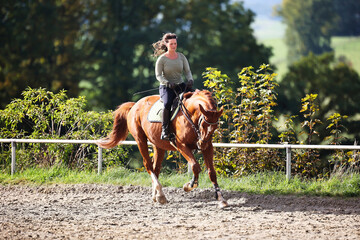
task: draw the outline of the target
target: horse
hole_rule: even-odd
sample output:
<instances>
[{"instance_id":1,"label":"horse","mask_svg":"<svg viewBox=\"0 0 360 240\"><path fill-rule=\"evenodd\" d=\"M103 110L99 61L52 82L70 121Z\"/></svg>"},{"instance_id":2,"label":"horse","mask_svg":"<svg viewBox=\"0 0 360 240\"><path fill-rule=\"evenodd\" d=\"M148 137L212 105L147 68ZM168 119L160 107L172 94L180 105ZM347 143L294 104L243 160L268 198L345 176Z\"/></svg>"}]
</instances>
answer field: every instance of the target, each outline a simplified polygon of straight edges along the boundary
<instances>
[{"instance_id":1,"label":"horse","mask_svg":"<svg viewBox=\"0 0 360 240\"><path fill-rule=\"evenodd\" d=\"M188 182L184 184L183 188L186 192L190 192L198 186L198 180L201 169L200 165L196 160L192 151L199 150L202 152L209 177L215 189L215 196L219 203L220 208L227 207L228 203L223 197L217 182L216 172L214 168L213 159L214 151L213 149L212 138L214 131L218 128L219 119L223 111L223 107L218 111L216 102L209 91L205 90L196 90L193 92L184 93L180 105L181 110L171 122L170 128L175 136L174 141L160 140L162 123L152 123L147 118L148 113L153 104L160 99L159 95L153 95L145 97L135 102L127 102L120 105L114 113L113 129L109 135L97 144L101 147L107 149L114 147L126 139L129 131L137 143L140 152L143 158L143 163L146 170L152 179L152 198L154 202L164 204L168 202L165 196L159 181L159 176L162 162L164 158L166 151L179 151L184 157L190 165L193 172L193 178ZM150 158L148 148L148 140L153 146L153 159Z\"/></svg>"}]
</instances>

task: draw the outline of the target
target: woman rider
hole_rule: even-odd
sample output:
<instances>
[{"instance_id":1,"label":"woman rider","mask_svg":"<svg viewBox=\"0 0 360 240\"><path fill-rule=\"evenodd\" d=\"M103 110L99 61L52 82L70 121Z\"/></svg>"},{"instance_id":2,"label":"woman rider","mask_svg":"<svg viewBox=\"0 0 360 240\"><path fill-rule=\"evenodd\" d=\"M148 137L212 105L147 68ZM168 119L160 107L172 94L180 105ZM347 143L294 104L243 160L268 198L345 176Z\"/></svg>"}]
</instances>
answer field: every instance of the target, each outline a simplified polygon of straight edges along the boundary
<instances>
[{"instance_id":1,"label":"woman rider","mask_svg":"<svg viewBox=\"0 0 360 240\"><path fill-rule=\"evenodd\" d=\"M156 62L155 69L156 79L160 82L159 93L164 105L162 121L162 127L161 140L170 140L171 137L169 129L170 123L170 116L171 106L177 94L185 91L186 89L191 90L193 83L192 73L191 72L188 61L182 53L176 52L177 46L177 36L173 33L165 33L161 40L153 44L154 50L154 56L158 58ZM188 82L185 84L182 76L183 72Z\"/></svg>"}]
</instances>

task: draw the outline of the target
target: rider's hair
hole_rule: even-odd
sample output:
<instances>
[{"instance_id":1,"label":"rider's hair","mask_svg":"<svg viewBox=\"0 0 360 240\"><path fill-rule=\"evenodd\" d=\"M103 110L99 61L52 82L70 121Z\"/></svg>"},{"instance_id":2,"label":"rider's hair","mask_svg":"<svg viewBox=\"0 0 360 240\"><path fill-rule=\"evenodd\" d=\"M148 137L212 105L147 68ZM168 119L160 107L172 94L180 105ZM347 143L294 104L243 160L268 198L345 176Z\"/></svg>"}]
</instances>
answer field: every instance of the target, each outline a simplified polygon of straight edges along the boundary
<instances>
[{"instance_id":1,"label":"rider's hair","mask_svg":"<svg viewBox=\"0 0 360 240\"><path fill-rule=\"evenodd\" d=\"M169 39L177 39L177 35L174 33L165 33L162 38L158 41L152 44L154 51L153 56L156 57L164 53L168 50L166 46L166 42L167 43Z\"/></svg>"}]
</instances>

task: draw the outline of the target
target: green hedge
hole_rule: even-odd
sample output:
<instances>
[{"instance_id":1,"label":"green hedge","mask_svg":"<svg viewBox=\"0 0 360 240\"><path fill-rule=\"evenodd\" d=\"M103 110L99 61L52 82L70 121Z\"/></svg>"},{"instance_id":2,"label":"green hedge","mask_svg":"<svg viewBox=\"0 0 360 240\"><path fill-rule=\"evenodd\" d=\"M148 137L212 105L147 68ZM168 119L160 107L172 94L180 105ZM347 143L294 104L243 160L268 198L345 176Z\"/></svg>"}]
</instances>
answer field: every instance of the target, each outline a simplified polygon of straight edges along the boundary
<instances>
[{"instance_id":1,"label":"green hedge","mask_svg":"<svg viewBox=\"0 0 360 240\"><path fill-rule=\"evenodd\" d=\"M12 101L5 109L0 111L0 138L50 139L99 139L104 137L111 131L112 123L112 112L102 112L86 111L86 101L84 97L72 98L67 98L65 90L56 94L48 91L42 88L38 89L33 89L29 88L23 92L23 98ZM17 169L21 170L25 168L40 166L46 167L59 166L65 166L77 169L96 169L97 161L97 146L93 144L61 144L17 143ZM129 150L125 147L120 147L113 150L105 151L103 155L104 161L104 166L125 165L128 160L128 154ZM0 165L3 171L10 171L11 153L10 144L3 143L1 146L1 160Z\"/></svg>"}]
</instances>

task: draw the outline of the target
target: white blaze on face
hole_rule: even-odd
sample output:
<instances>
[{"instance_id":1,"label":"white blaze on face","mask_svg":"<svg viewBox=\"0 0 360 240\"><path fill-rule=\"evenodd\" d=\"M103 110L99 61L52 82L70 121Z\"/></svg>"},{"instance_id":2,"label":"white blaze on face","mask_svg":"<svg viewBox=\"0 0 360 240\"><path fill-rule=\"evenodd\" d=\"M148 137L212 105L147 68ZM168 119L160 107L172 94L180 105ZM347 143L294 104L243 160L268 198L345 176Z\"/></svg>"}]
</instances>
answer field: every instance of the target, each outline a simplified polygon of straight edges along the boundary
<instances>
[{"instance_id":1,"label":"white blaze on face","mask_svg":"<svg viewBox=\"0 0 360 240\"><path fill-rule=\"evenodd\" d=\"M204 116L202 116L202 121L203 121L201 125L202 129L205 131L202 137L202 140L208 140L209 137L210 139L210 135L216 130L217 126L218 125L212 124L208 124L206 121ZM207 127L205 128L204 126L206 123Z\"/></svg>"},{"instance_id":2,"label":"white blaze on face","mask_svg":"<svg viewBox=\"0 0 360 240\"><path fill-rule=\"evenodd\" d=\"M213 133L214 130L215 132L215 125L208 125L206 135L204 139L206 139L206 140L210 137L211 133Z\"/></svg>"},{"instance_id":3,"label":"white blaze on face","mask_svg":"<svg viewBox=\"0 0 360 240\"><path fill-rule=\"evenodd\" d=\"M212 133L216 130L217 126L218 125L210 125L208 128L208 133Z\"/></svg>"}]
</instances>

